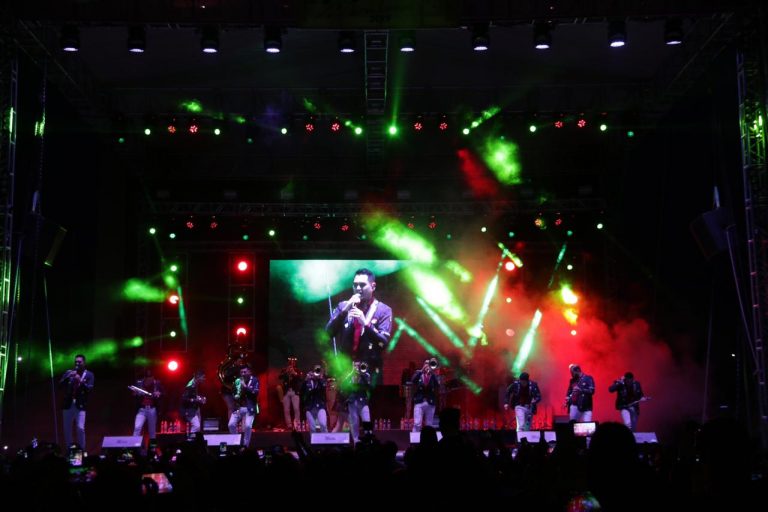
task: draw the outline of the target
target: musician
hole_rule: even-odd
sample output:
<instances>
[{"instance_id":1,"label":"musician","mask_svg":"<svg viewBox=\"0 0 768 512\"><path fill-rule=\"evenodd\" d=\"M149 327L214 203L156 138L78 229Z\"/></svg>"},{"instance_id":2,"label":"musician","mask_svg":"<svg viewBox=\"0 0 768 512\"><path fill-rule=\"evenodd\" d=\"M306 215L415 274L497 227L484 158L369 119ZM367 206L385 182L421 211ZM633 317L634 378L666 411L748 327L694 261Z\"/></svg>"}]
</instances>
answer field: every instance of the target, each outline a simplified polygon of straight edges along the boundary
<instances>
[{"instance_id":1,"label":"musician","mask_svg":"<svg viewBox=\"0 0 768 512\"><path fill-rule=\"evenodd\" d=\"M234 391L234 395L237 405L229 419L228 426L230 434L237 434L238 426L242 420L243 446L248 447L250 442L253 424L255 416L258 412L258 404L259 382L258 378L252 375L252 371L250 365L245 365L241 370L240 376L235 382Z\"/></svg>"},{"instance_id":2,"label":"musician","mask_svg":"<svg viewBox=\"0 0 768 512\"><path fill-rule=\"evenodd\" d=\"M162 387L160 381L153 377L151 370L147 369L144 374L143 378L137 380L132 391L135 397L138 409L135 418L134 429L133 436L140 436L146 422L149 440L156 440L157 410L158 401L162 393Z\"/></svg>"},{"instance_id":3,"label":"musician","mask_svg":"<svg viewBox=\"0 0 768 512\"><path fill-rule=\"evenodd\" d=\"M582 370L578 364L570 364L569 368L571 375L567 392L565 404L569 412L569 417L571 421L586 422L592 421L593 398L595 387L595 383L592 376L584 374Z\"/></svg>"},{"instance_id":4,"label":"musician","mask_svg":"<svg viewBox=\"0 0 768 512\"><path fill-rule=\"evenodd\" d=\"M206 403L206 398L200 394L200 385L205 381L205 374L203 370L197 370L193 375L192 379L188 382L182 395L182 404L181 413L182 417L190 426L189 433L196 433L201 431L201 419L200 406Z\"/></svg>"},{"instance_id":5,"label":"musician","mask_svg":"<svg viewBox=\"0 0 768 512\"><path fill-rule=\"evenodd\" d=\"M370 422L370 410L369 403L371 387L371 376L367 363L356 361L353 364L353 370L342 385L346 398L349 425L353 440L356 444L359 440L361 422Z\"/></svg>"},{"instance_id":6,"label":"musician","mask_svg":"<svg viewBox=\"0 0 768 512\"><path fill-rule=\"evenodd\" d=\"M632 372L626 372L623 377L618 378L609 388L609 392L617 392L615 404L617 410L619 410L623 423L635 433L639 414L639 405L644 396L640 382L635 380Z\"/></svg>"},{"instance_id":7,"label":"musician","mask_svg":"<svg viewBox=\"0 0 768 512\"><path fill-rule=\"evenodd\" d=\"M411 380L414 407L413 412L413 432L420 432L424 426L432 426L439 389L439 383L435 371L438 365L437 360L433 358L425 360L421 369L416 371Z\"/></svg>"},{"instance_id":8,"label":"musician","mask_svg":"<svg viewBox=\"0 0 768 512\"><path fill-rule=\"evenodd\" d=\"M300 395L303 384L303 377L297 366L297 357L288 357L288 365L281 372L279 377L281 381L283 393L282 400L285 425L288 430L298 430L298 425L300 421ZM293 411L293 422L291 419L291 408Z\"/></svg>"},{"instance_id":9,"label":"musician","mask_svg":"<svg viewBox=\"0 0 768 512\"><path fill-rule=\"evenodd\" d=\"M221 384L220 393L226 405L227 409L227 418L229 418L236 407L236 403L233 394L233 388L235 380L239 377L241 368L246 364L246 360L239 356L238 358L229 360L224 364L219 367Z\"/></svg>"},{"instance_id":10,"label":"musician","mask_svg":"<svg viewBox=\"0 0 768 512\"><path fill-rule=\"evenodd\" d=\"M312 371L308 372L304 381L301 394L304 404L306 419L310 432L328 432L326 402L326 380L322 365L316 365Z\"/></svg>"},{"instance_id":11,"label":"musician","mask_svg":"<svg viewBox=\"0 0 768 512\"><path fill-rule=\"evenodd\" d=\"M326 331L336 338L339 349L353 360L366 363L372 375L371 383L375 385L382 363L382 354L389 343L392 318L392 311L390 307L374 298L374 292L376 288L376 277L372 271L364 268L356 271L353 280L353 293L348 300L340 302L332 313L331 319L326 326Z\"/></svg>"},{"instance_id":12,"label":"musician","mask_svg":"<svg viewBox=\"0 0 768 512\"><path fill-rule=\"evenodd\" d=\"M82 354L76 354L74 361L74 369L65 371L59 380L59 386L64 389L63 410L63 424L65 445L69 448L72 443L72 424L76 423L77 438L80 449L86 450L85 426L87 399L94 386L95 380L94 373L86 369L86 357Z\"/></svg>"},{"instance_id":13,"label":"musician","mask_svg":"<svg viewBox=\"0 0 768 512\"><path fill-rule=\"evenodd\" d=\"M506 389L504 409L508 411L511 407L515 412L517 431L527 431L531 429L532 416L536 413L537 404L541 401L541 394L538 385L536 381L531 381L527 372L522 372L517 380L514 380Z\"/></svg>"}]
</instances>

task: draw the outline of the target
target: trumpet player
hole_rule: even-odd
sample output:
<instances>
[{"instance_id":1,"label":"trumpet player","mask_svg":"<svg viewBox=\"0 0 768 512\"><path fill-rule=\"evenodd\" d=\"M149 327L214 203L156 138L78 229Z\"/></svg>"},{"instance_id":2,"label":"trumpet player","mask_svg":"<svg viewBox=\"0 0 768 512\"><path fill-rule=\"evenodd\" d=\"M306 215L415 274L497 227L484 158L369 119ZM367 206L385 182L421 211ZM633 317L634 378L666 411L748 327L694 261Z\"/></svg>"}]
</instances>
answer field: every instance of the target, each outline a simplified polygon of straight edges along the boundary
<instances>
[{"instance_id":1,"label":"trumpet player","mask_svg":"<svg viewBox=\"0 0 768 512\"><path fill-rule=\"evenodd\" d=\"M283 390L282 402L285 424L288 430L296 430L300 421L300 395L303 384L303 379L300 371L298 370L296 357L289 357L287 366L281 371L280 378ZM293 411L293 422L291 419L291 408Z\"/></svg>"},{"instance_id":2,"label":"trumpet player","mask_svg":"<svg viewBox=\"0 0 768 512\"><path fill-rule=\"evenodd\" d=\"M84 354L77 354L74 360L74 369L65 371L58 384L64 389L63 412L63 427L65 444L68 450L72 443L72 424L76 422L77 440L80 448L85 450L85 427L87 400L89 394L94 386L95 379L94 374L85 368L86 358Z\"/></svg>"},{"instance_id":3,"label":"trumpet player","mask_svg":"<svg viewBox=\"0 0 768 512\"><path fill-rule=\"evenodd\" d=\"M243 446L248 447L250 442L253 424L258 408L257 402L259 389L259 383L258 378L252 375L252 371L249 364L240 369L240 376L235 382L234 395L237 405L230 417L228 424L230 434L237 434L238 426L242 421Z\"/></svg>"},{"instance_id":4,"label":"trumpet player","mask_svg":"<svg viewBox=\"0 0 768 512\"><path fill-rule=\"evenodd\" d=\"M304 402L305 414L307 423L311 432L328 432L327 421L326 398L326 380L322 366L316 365L312 371L308 372L302 388L302 397Z\"/></svg>"},{"instance_id":5,"label":"trumpet player","mask_svg":"<svg viewBox=\"0 0 768 512\"><path fill-rule=\"evenodd\" d=\"M353 363L353 369L349 376L347 386L347 401L348 419L353 440L356 444L359 440L361 422L370 422L371 417L369 403L371 384L371 375L367 363L357 361Z\"/></svg>"},{"instance_id":6,"label":"trumpet player","mask_svg":"<svg viewBox=\"0 0 768 512\"><path fill-rule=\"evenodd\" d=\"M439 383L435 374L438 364L437 359L433 358L425 360L421 369L416 371L411 380L414 407L413 416L414 420L413 425L413 432L420 432L423 426L432 426L439 389Z\"/></svg>"}]
</instances>

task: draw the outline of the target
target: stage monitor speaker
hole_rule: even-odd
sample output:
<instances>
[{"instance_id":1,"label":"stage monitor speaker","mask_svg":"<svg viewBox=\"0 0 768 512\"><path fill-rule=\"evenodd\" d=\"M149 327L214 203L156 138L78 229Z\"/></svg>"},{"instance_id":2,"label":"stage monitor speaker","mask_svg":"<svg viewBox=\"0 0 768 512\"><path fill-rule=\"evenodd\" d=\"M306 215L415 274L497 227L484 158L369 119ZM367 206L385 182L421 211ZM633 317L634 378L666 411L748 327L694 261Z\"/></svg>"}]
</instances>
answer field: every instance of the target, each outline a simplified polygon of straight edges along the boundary
<instances>
[{"instance_id":1,"label":"stage monitor speaker","mask_svg":"<svg viewBox=\"0 0 768 512\"><path fill-rule=\"evenodd\" d=\"M636 443L659 443L655 432L635 432L634 435Z\"/></svg>"},{"instance_id":2,"label":"stage monitor speaker","mask_svg":"<svg viewBox=\"0 0 768 512\"><path fill-rule=\"evenodd\" d=\"M208 447L215 446L219 446L223 443L225 443L229 446L239 446L241 443L241 438L242 434L204 434L204 438L206 442Z\"/></svg>"},{"instance_id":3,"label":"stage monitor speaker","mask_svg":"<svg viewBox=\"0 0 768 512\"><path fill-rule=\"evenodd\" d=\"M706 212L695 219L690 225L691 232L698 244L704 256L708 259L722 251L727 249L726 229L729 223L728 215L721 207L716 209Z\"/></svg>"},{"instance_id":4,"label":"stage monitor speaker","mask_svg":"<svg viewBox=\"0 0 768 512\"><path fill-rule=\"evenodd\" d=\"M102 444L102 448L118 448L122 449L133 448L141 448L143 441L143 436L104 436Z\"/></svg>"},{"instance_id":5,"label":"stage monitor speaker","mask_svg":"<svg viewBox=\"0 0 768 512\"><path fill-rule=\"evenodd\" d=\"M522 441L522 439L526 439L530 443L536 443L540 442L541 435L541 431L520 431L516 433L518 442ZM546 443L552 442L556 442L557 437L555 431L544 431L544 438Z\"/></svg>"},{"instance_id":6,"label":"stage monitor speaker","mask_svg":"<svg viewBox=\"0 0 768 512\"><path fill-rule=\"evenodd\" d=\"M217 432L219 429L219 418L204 418L202 424L202 430L205 432Z\"/></svg>"},{"instance_id":7,"label":"stage monitor speaker","mask_svg":"<svg viewBox=\"0 0 768 512\"><path fill-rule=\"evenodd\" d=\"M419 444L420 440L421 432L411 432L409 433L410 437L410 443L413 444ZM437 431L437 439L439 442L442 438L442 433L439 431Z\"/></svg>"},{"instance_id":8,"label":"stage monitor speaker","mask_svg":"<svg viewBox=\"0 0 768 512\"><path fill-rule=\"evenodd\" d=\"M330 433L315 432L311 433L310 442L313 445L348 445L350 442L350 436L348 432Z\"/></svg>"}]
</instances>

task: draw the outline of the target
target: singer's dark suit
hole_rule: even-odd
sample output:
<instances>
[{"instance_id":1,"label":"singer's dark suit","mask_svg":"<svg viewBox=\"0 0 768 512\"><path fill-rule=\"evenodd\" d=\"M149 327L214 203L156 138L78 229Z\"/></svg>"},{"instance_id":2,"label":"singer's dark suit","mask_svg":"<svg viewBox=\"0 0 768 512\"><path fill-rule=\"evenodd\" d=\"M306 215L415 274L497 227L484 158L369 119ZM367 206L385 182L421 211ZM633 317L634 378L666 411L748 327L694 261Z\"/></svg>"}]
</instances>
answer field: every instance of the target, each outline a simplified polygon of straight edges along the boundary
<instances>
[{"instance_id":1,"label":"singer's dark suit","mask_svg":"<svg viewBox=\"0 0 768 512\"><path fill-rule=\"evenodd\" d=\"M362 330L357 348L354 350L354 337L355 329L354 322L347 322L348 312L343 311L348 301L342 301L336 307L331 318L326 327L326 331L336 337L337 350L349 356L356 361L365 362L373 370L381 367L381 355L387 346L391 336L392 309L381 301L375 301L366 309L360 308L367 317L371 308L375 305L376 309L371 317L370 321Z\"/></svg>"}]
</instances>

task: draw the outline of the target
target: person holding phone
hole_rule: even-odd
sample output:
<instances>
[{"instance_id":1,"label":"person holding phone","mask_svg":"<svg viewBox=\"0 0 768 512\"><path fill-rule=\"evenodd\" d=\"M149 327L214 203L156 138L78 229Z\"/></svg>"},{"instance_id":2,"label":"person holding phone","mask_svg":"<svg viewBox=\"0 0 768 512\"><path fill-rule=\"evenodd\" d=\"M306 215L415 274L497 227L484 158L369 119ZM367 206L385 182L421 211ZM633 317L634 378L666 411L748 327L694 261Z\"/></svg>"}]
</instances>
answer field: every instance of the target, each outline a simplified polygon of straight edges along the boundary
<instances>
[{"instance_id":1,"label":"person holding phone","mask_svg":"<svg viewBox=\"0 0 768 512\"><path fill-rule=\"evenodd\" d=\"M63 428L65 444L68 450L72 443L72 424L76 424L77 441L80 449L85 450L86 437L85 430L86 412L88 397L94 386L95 378L93 372L86 369L86 357L82 354L76 354L74 361L74 368L64 372L59 381L59 386L64 389L63 410Z\"/></svg>"}]
</instances>

